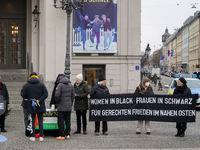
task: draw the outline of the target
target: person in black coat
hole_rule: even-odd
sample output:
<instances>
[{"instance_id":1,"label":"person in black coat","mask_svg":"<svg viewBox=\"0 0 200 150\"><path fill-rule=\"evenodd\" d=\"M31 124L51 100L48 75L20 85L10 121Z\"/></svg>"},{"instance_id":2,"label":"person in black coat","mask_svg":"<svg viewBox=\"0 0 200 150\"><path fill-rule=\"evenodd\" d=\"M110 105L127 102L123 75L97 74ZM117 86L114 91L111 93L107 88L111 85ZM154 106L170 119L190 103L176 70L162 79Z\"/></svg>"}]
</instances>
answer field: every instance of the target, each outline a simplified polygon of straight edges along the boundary
<instances>
[{"instance_id":1,"label":"person in black coat","mask_svg":"<svg viewBox=\"0 0 200 150\"><path fill-rule=\"evenodd\" d=\"M143 81L137 88L136 87L135 94L146 95L153 95L154 93L152 87L150 85L150 79L146 77L145 78L144 76ZM136 134L140 134L143 127L143 122L144 121L140 120L139 119L137 127ZM146 134L150 135L151 134L150 129L150 121L145 121L145 124Z\"/></svg>"},{"instance_id":2,"label":"person in black coat","mask_svg":"<svg viewBox=\"0 0 200 150\"><path fill-rule=\"evenodd\" d=\"M81 117L82 115L83 132L83 134L87 134L87 119L86 115L88 108L88 101L87 96L90 92L89 87L88 89L88 84L83 81L83 78L82 73L81 73L76 76L76 82L74 83L75 99L74 110L76 111L77 129L74 133L74 134L78 134L81 133Z\"/></svg>"},{"instance_id":3,"label":"person in black coat","mask_svg":"<svg viewBox=\"0 0 200 150\"><path fill-rule=\"evenodd\" d=\"M25 129L28 124L28 117L29 115L27 105L27 101L23 99L21 105L23 107L24 119ZM30 76L27 77L27 83L30 78ZM21 93L23 92L23 88L22 86Z\"/></svg>"},{"instance_id":4,"label":"person in black coat","mask_svg":"<svg viewBox=\"0 0 200 150\"><path fill-rule=\"evenodd\" d=\"M90 93L90 97L93 98L91 97L96 97L104 95L110 94L108 89L106 85L106 79L101 75L100 74L99 81L99 82L94 85ZM99 136L97 135L99 135L100 125L100 121L95 121L95 135ZM107 121L103 121L102 123L103 127L103 135L108 135L107 130L108 130Z\"/></svg>"},{"instance_id":5,"label":"person in black coat","mask_svg":"<svg viewBox=\"0 0 200 150\"><path fill-rule=\"evenodd\" d=\"M186 78L180 77L178 81L178 85L175 89L173 94L189 95L191 95L191 91L190 88L188 88L186 84L188 82L184 79ZM176 125L177 130L177 134L174 136L179 137L184 137L185 135L185 131L187 128L187 122L177 122Z\"/></svg>"},{"instance_id":6,"label":"person in black coat","mask_svg":"<svg viewBox=\"0 0 200 150\"><path fill-rule=\"evenodd\" d=\"M5 99L7 103L6 108L6 110L4 114L0 115L0 122L1 128L1 132L8 132L4 129L5 125L5 116L7 112L9 101L9 97L6 85L2 83L2 79L0 76L0 95L3 95L4 101Z\"/></svg>"},{"instance_id":7,"label":"person in black coat","mask_svg":"<svg viewBox=\"0 0 200 150\"><path fill-rule=\"evenodd\" d=\"M55 97L58 114L58 125L60 133L60 136L56 137L56 139L61 140L65 139L70 139L71 123L71 115L72 107L74 99L74 90L73 86L68 78L63 74L61 74L58 79L58 84L55 91ZM66 130L64 130L64 121L66 124Z\"/></svg>"},{"instance_id":8,"label":"person in black coat","mask_svg":"<svg viewBox=\"0 0 200 150\"><path fill-rule=\"evenodd\" d=\"M61 75L60 73L57 77L55 83L54 81L54 86L51 99L50 103L50 107L53 105L55 105L55 108L57 108L56 104L55 95L56 88L59 83L58 80Z\"/></svg>"},{"instance_id":9,"label":"person in black coat","mask_svg":"<svg viewBox=\"0 0 200 150\"><path fill-rule=\"evenodd\" d=\"M43 136L43 113L47 112L46 111L45 100L48 96L48 93L46 88L44 84L40 82L38 78L37 73L34 72L30 74L30 78L29 80L24 86L21 94L22 98L28 100L29 102L27 105L28 109L28 113L31 114L32 118L32 126L33 132L32 132L30 140L33 141L35 141L35 117L37 113L39 124L39 128L40 136L39 141L43 141L44 140L42 136ZM35 104L38 103L39 103L38 107L34 106L34 102L33 104L32 100L35 99Z\"/></svg>"}]
</instances>

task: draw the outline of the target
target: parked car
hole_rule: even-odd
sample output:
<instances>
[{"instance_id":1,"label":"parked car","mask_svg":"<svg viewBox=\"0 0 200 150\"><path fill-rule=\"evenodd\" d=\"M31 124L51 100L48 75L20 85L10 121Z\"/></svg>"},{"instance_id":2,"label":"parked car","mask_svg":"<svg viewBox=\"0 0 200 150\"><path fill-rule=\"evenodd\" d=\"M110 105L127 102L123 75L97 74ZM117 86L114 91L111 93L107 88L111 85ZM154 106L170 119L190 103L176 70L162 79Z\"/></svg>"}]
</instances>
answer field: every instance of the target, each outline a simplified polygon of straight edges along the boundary
<instances>
[{"instance_id":1,"label":"parked car","mask_svg":"<svg viewBox=\"0 0 200 150\"><path fill-rule=\"evenodd\" d=\"M174 90L177 86L177 84L179 77L182 77L180 76L184 77L187 82L187 86L191 89L192 94L198 94L199 96L199 97L196 101L197 108L198 107L200 107L200 80L196 78L195 79L196 75L194 77L194 74L176 74L175 77L169 85L165 85L165 88L168 88L168 93L166 94L173 94Z\"/></svg>"}]
</instances>

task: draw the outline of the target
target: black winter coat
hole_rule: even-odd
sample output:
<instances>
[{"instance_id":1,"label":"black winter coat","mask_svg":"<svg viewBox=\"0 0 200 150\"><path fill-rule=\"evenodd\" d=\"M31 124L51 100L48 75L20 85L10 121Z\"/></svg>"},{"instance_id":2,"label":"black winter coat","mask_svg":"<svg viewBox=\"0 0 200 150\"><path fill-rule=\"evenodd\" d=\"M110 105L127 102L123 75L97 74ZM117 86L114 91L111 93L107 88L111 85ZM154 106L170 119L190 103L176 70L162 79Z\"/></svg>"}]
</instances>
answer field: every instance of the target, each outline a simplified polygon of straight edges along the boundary
<instances>
[{"instance_id":1,"label":"black winter coat","mask_svg":"<svg viewBox=\"0 0 200 150\"><path fill-rule=\"evenodd\" d=\"M29 99L27 100L34 99L39 100L40 107L36 107L36 111L32 106L32 101L29 101L27 105L28 110L29 114L44 113L46 112L45 100L48 96L48 93L46 88L44 84L39 81L39 79L35 78L31 78L24 86L22 90L21 95L23 99Z\"/></svg>"},{"instance_id":2,"label":"black winter coat","mask_svg":"<svg viewBox=\"0 0 200 150\"><path fill-rule=\"evenodd\" d=\"M0 96L1 95L3 95L4 101L5 99L7 103L6 107L6 110L4 114L7 113L9 101L9 97L6 85L1 82Z\"/></svg>"},{"instance_id":3,"label":"black winter coat","mask_svg":"<svg viewBox=\"0 0 200 150\"><path fill-rule=\"evenodd\" d=\"M68 78L64 76L60 76L58 80L59 83L56 88L55 93L55 97L57 109L59 111L71 111L72 109L73 102L74 98L74 89Z\"/></svg>"},{"instance_id":4,"label":"black winter coat","mask_svg":"<svg viewBox=\"0 0 200 150\"><path fill-rule=\"evenodd\" d=\"M87 96L89 93L90 92L88 87L87 83L86 83L82 81L77 87L77 85L75 82L74 86L74 90L77 95L80 95L80 97L75 96L75 99L74 110L87 110L88 108L88 101Z\"/></svg>"},{"instance_id":5,"label":"black winter coat","mask_svg":"<svg viewBox=\"0 0 200 150\"><path fill-rule=\"evenodd\" d=\"M54 81L54 86L51 99L50 104L50 108L52 104L56 105L55 95L55 91L58 84L58 79L60 75L58 75L55 82ZM56 108L57 108L57 107L56 106Z\"/></svg>"},{"instance_id":6,"label":"black winter coat","mask_svg":"<svg viewBox=\"0 0 200 150\"><path fill-rule=\"evenodd\" d=\"M154 94L153 90L151 86L148 87L146 91L145 89L142 85L141 83L136 89L135 92L135 94L148 95L153 95Z\"/></svg>"},{"instance_id":7,"label":"black winter coat","mask_svg":"<svg viewBox=\"0 0 200 150\"><path fill-rule=\"evenodd\" d=\"M190 88L187 87L187 85L185 85L182 87L177 86L175 89L173 94L178 94L191 95L191 91Z\"/></svg>"},{"instance_id":8,"label":"black winter coat","mask_svg":"<svg viewBox=\"0 0 200 150\"><path fill-rule=\"evenodd\" d=\"M107 86L103 86L99 85L96 83L95 84L91 90L90 95L91 99L92 97L96 97L104 95L111 94L109 92L109 88L108 90Z\"/></svg>"},{"instance_id":9,"label":"black winter coat","mask_svg":"<svg viewBox=\"0 0 200 150\"><path fill-rule=\"evenodd\" d=\"M9 103L9 97L6 85L1 82L1 84L0 95L3 95L4 99L4 101L5 99L8 105Z\"/></svg>"}]
</instances>

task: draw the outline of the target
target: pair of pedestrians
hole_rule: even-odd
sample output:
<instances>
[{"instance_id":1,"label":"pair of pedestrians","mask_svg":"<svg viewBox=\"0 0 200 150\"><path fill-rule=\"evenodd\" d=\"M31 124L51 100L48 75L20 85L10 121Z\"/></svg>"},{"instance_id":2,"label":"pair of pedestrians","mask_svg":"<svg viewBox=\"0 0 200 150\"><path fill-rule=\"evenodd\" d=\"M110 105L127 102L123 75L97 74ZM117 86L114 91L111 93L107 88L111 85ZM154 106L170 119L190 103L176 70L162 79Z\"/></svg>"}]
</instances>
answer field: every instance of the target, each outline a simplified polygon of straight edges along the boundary
<instances>
[{"instance_id":1,"label":"pair of pedestrians","mask_svg":"<svg viewBox=\"0 0 200 150\"><path fill-rule=\"evenodd\" d=\"M147 95L153 95L154 93L152 87L150 85L150 79L144 76L143 81L136 89L135 92L136 94ZM178 81L178 85L176 88L175 87L174 94L191 95L191 91L190 88L187 87L187 82L184 77L180 77ZM185 132L187 128L187 123L183 121L184 122L178 122L176 123L177 133L175 136L178 137L183 137L185 136ZM136 134L140 134L142 130L143 126L143 121L139 120L138 123L137 127ZM150 129L150 121L145 121L145 126L146 134L151 134Z\"/></svg>"},{"instance_id":2,"label":"pair of pedestrians","mask_svg":"<svg viewBox=\"0 0 200 150\"><path fill-rule=\"evenodd\" d=\"M23 99L24 104L26 100L27 102L27 113L24 113L25 118L24 120L26 125L27 119L27 114L31 114L32 122L32 128L30 140L35 142L35 118L37 113L39 124L39 141L44 141L43 134L43 115L46 111L46 107L45 100L48 96L48 93L46 88L44 84L40 82L38 78L37 73L33 72L34 73L31 73L29 78L27 82L23 87L21 91L21 95ZM60 135L65 136L66 134L66 138L69 139L70 137L70 124L71 110L73 102L74 96L74 91L69 79L63 74L59 74L59 75L56 82L56 87L54 92L54 100L56 101L58 112L58 124L60 132ZM64 121L66 122L67 128L64 132ZM23 112L26 112L26 106L25 108L23 103L23 106L25 111Z\"/></svg>"}]
</instances>

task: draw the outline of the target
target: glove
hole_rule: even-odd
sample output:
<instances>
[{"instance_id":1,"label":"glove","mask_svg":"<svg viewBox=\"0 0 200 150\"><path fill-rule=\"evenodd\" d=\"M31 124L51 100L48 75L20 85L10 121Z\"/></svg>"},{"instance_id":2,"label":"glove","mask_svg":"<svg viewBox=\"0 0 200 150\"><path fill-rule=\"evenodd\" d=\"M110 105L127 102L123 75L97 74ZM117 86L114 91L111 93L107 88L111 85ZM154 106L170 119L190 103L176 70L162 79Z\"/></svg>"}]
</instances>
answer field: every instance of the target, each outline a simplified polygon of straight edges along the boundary
<instances>
[{"instance_id":1,"label":"glove","mask_svg":"<svg viewBox=\"0 0 200 150\"><path fill-rule=\"evenodd\" d=\"M32 106L34 109L35 110L36 110L35 103L36 102L32 101Z\"/></svg>"},{"instance_id":2,"label":"glove","mask_svg":"<svg viewBox=\"0 0 200 150\"><path fill-rule=\"evenodd\" d=\"M77 98L81 98L81 96L76 94L75 92L75 97Z\"/></svg>"}]
</instances>

